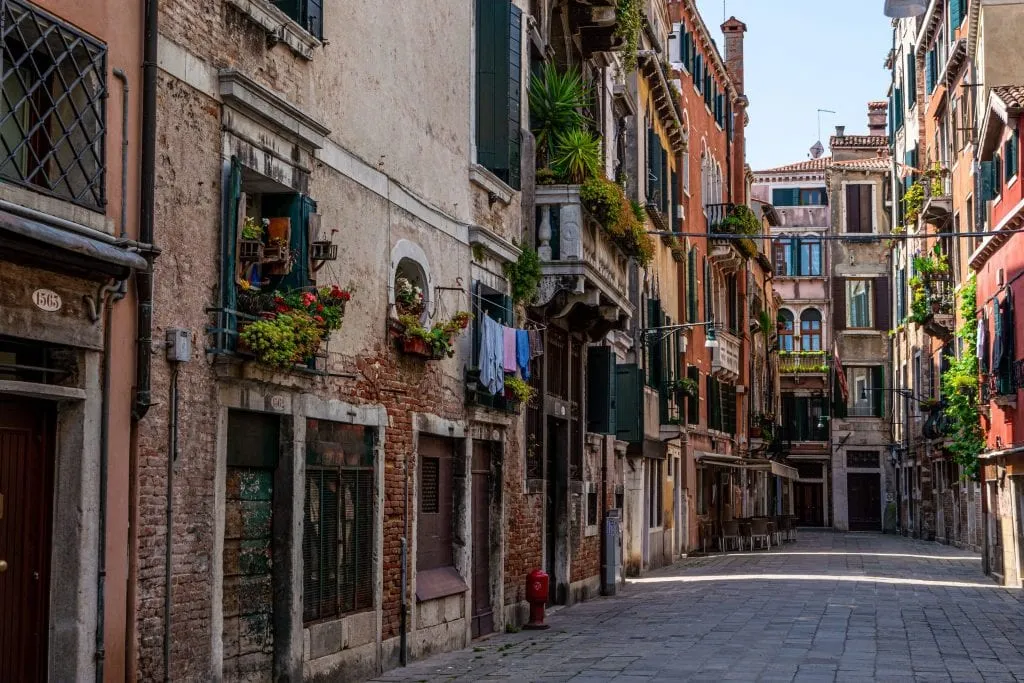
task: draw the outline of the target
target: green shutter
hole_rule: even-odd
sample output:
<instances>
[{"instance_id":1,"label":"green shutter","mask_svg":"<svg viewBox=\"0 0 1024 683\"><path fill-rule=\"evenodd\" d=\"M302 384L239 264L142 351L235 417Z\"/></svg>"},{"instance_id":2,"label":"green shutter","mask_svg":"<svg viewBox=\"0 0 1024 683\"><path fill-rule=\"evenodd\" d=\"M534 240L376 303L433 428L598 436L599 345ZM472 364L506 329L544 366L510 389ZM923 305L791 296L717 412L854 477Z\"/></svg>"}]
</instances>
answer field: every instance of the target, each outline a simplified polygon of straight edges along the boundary
<instances>
[{"instance_id":1,"label":"green shutter","mask_svg":"<svg viewBox=\"0 0 1024 683\"><path fill-rule=\"evenodd\" d=\"M647 127L647 177L646 202L649 204L658 202L658 189L660 181L660 161L657 156L661 148L654 127Z\"/></svg>"},{"instance_id":2,"label":"green shutter","mask_svg":"<svg viewBox=\"0 0 1024 683\"><path fill-rule=\"evenodd\" d=\"M643 404L642 400L643 384L642 370L635 364L616 365L616 439L632 443L640 443L643 439Z\"/></svg>"},{"instance_id":3,"label":"green shutter","mask_svg":"<svg viewBox=\"0 0 1024 683\"><path fill-rule=\"evenodd\" d=\"M659 146L660 176L659 183L661 195L661 201L662 213L667 216L669 213L669 204L672 193L670 189L669 178L669 163L668 154L661 144L659 139Z\"/></svg>"},{"instance_id":4,"label":"green shutter","mask_svg":"<svg viewBox=\"0 0 1024 683\"><path fill-rule=\"evenodd\" d=\"M688 297L688 322L693 323L699 322L697 310L698 308L698 288L697 265L697 254L696 247L691 247L688 253L688 262L687 266L688 276L688 289L687 293Z\"/></svg>"},{"instance_id":5,"label":"green shutter","mask_svg":"<svg viewBox=\"0 0 1024 683\"><path fill-rule=\"evenodd\" d=\"M994 161L982 161L980 164L979 174L981 181L981 203L994 199L995 194L995 188L994 183L995 175L993 171Z\"/></svg>"},{"instance_id":6,"label":"green shutter","mask_svg":"<svg viewBox=\"0 0 1024 683\"><path fill-rule=\"evenodd\" d=\"M687 395L687 424L692 425L698 425L700 419L699 412L700 402L699 398L700 394L700 376L699 369L695 366L688 366L687 371L687 377L694 382L696 389L693 395Z\"/></svg>"},{"instance_id":7,"label":"green shutter","mask_svg":"<svg viewBox=\"0 0 1024 683\"><path fill-rule=\"evenodd\" d=\"M649 363L647 370L648 385L654 388L660 387L661 382L663 349L660 339L661 333L651 330L646 335ZM662 326L660 299L648 298L647 303L647 329Z\"/></svg>"},{"instance_id":8,"label":"green shutter","mask_svg":"<svg viewBox=\"0 0 1024 683\"><path fill-rule=\"evenodd\" d=\"M588 347L587 360L587 431L594 433L616 435L616 357L611 347L595 347Z\"/></svg>"},{"instance_id":9,"label":"green shutter","mask_svg":"<svg viewBox=\"0 0 1024 683\"><path fill-rule=\"evenodd\" d=\"M799 205L799 188L774 188L772 194L772 203L778 207L795 206Z\"/></svg>"},{"instance_id":10,"label":"green shutter","mask_svg":"<svg viewBox=\"0 0 1024 683\"><path fill-rule=\"evenodd\" d=\"M223 304L226 308L234 310L236 303L235 275L237 242L238 238L237 231L239 212L242 208L240 204L242 167L237 157L232 156L230 162L227 181L225 185L223 238L224 254L222 269L222 285L225 295Z\"/></svg>"},{"instance_id":11,"label":"green shutter","mask_svg":"<svg viewBox=\"0 0 1024 683\"><path fill-rule=\"evenodd\" d=\"M477 0L476 6L477 34L476 94L477 102L476 119L477 161L511 186L519 187L519 129L521 49L521 11L511 5L510 0Z\"/></svg>"},{"instance_id":12,"label":"green shutter","mask_svg":"<svg viewBox=\"0 0 1024 683\"><path fill-rule=\"evenodd\" d=\"M907 56L905 70L905 76L907 87L907 103L911 108L916 102L916 59L913 49Z\"/></svg>"},{"instance_id":13,"label":"green shutter","mask_svg":"<svg viewBox=\"0 0 1024 683\"><path fill-rule=\"evenodd\" d=\"M961 0L950 0L949 6L950 10L950 29L951 35L960 26L963 20L963 16L964 8L961 4Z\"/></svg>"},{"instance_id":14,"label":"green shutter","mask_svg":"<svg viewBox=\"0 0 1024 683\"><path fill-rule=\"evenodd\" d=\"M680 222L679 209L679 196L681 192L678 173L676 170L671 173L671 180L670 184L671 192L671 229L674 232L682 232L682 227Z\"/></svg>"}]
</instances>

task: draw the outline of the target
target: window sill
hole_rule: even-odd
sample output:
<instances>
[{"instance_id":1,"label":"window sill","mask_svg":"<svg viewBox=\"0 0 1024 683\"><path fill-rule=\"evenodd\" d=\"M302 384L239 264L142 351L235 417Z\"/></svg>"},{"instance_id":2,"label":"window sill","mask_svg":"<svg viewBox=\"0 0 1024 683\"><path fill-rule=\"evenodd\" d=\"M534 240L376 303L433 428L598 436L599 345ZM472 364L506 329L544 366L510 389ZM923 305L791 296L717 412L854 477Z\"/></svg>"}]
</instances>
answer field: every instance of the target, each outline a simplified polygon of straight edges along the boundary
<instances>
[{"instance_id":1,"label":"window sill","mask_svg":"<svg viewBox=\"0 0 1024 683\"><path fill-rule=\"evenodd\" d=\"M595 524L595 525L586 525L584 536L587 537L593 537L598 535L599 526Z\"/></svg>"},{"instance_id":2,"label":"window sill","mask_svg":"<svg viewBox=\"0 0 1024 683\"><path fill-rule=\"evenodd\" d=\"M487 168L477 163L473 163L470 168L470 181L475 185L488 192L490 196L506 205L510 204L516 192L514 189L505 183Z\"/></svg>"},{"instance_id":3,"label":"window sill","mask_svg":"<svg viewBox=\"0 0 1024 683\"><path fill-rule=\"evenodd\" d=\"M468 588L463 578L454 567L443 567L429 570L416 571L416 596L417 602L425 602L467 592Z\"/></svg>"},{"instance_id":4,"label":"window sill","mask_svg":"<svg viewBox=\"0 0 1024 683\"><path fill-rule=\"evenodd\" d=\"M233 6L253 22L264 29L268 37L268 43L272 45L278 42L283 42L297 55L308 61L313 60L313 51L324 44L276 7L264 0L227 0L228 4Z\"/></svg>"}]
</instances>

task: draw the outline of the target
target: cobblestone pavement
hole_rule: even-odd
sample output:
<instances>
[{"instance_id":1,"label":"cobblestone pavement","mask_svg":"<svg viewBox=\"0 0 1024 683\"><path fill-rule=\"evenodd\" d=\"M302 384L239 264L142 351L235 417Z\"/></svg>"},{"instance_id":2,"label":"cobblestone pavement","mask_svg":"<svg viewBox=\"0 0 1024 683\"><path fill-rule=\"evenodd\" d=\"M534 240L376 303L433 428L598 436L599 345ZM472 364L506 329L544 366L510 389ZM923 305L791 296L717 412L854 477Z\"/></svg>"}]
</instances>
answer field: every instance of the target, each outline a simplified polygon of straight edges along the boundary
<instances>
[{"instance_id":1,"label":"cobblestone pavement","mask_svg":"<svg viewBox=\"0 0 1024 683\"><path fill-rule=\"evenodd\" d=\"M893 536L800 531L798 541L770 550L687 559L629 583L616 597L600 598L558 611L549 617L550 630L495 635L461 651L434 656L386 673L380 681L476 681L480 680L543 681L1024 681L1024 596L1021 591L999 588L982 574L980 556L948 547Z\"/></svg>"}]
</instances>

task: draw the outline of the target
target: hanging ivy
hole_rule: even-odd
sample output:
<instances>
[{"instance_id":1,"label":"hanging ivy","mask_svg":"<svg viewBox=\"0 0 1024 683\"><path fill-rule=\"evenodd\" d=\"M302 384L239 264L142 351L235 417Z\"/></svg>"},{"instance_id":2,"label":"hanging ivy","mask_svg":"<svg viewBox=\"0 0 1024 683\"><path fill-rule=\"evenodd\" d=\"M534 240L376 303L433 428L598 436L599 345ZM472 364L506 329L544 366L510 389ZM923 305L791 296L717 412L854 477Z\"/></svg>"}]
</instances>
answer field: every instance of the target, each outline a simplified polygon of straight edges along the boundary
<instances>
[{"instance_id":1,"label":"hanging ivy","mask_svg":"<svg viewBox=\"0 0 1024 683\"><path fill-rule=\"evenodd\" d=\"M949 435L952 441L948 449L957 463L963 468L964 476L970 479L976 475L978 466L978 454L983 450L985 443L979 420L979 371L976 349L977 322L976 313L976 281L973 274L960 291L960 311L963 324L957 335L963 340L963 351L941 378L942 395L948 402L944 413L949 420Z\"/></svg>"},{"instance_id":2,"label":"hanging ivy","mask_svg":"<svg viewBox=\"0 0 1024 683\"><path fill-rule=\"evenodd\" d=\"M622 62L623 70L627 73L634 71L637 67L640 38L640 34L643 28L644 16L644 11L640 0L619 0L617 7L617 18L616 35L623 38L624 42Z\"/></svg>"},{"instance_id":3,"label":"hanging ivy","mask_svg":"<svg viewBox=\"0 0 1024 683\"><path fill-rule=\"evenodd\" d=\"M537 253L531 246L523 244L521 248L521 252L516 262L505 263L503 267L504 272L509 281L513 301L517 303L531 303L536 296L541 278L541 271L539 258Z\"/></svg>"}]
</instances>

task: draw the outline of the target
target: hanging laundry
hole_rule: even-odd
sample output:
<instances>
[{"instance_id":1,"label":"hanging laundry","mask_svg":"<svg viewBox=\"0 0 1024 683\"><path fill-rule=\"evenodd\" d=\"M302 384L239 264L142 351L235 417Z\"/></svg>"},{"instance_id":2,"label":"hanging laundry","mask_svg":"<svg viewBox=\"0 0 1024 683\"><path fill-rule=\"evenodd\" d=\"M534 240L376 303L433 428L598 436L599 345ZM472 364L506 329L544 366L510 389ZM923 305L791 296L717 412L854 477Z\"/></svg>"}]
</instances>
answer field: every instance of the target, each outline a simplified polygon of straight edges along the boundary
<instances>
[{"instance_id":1,"label":"hanging laundry","mask_svg":"<svg viewBox=\"0 0 1024 683\"><path fill-rule=\"evenodd\" d=\"M529 335L527 330L518 329L516 332L516 354L518 365L524 379L530 379L530 372L529 365L531 358L530 342Z\"/></svg>"},{"instance_id":2,"label":"hanging laundry","mask_svg":"<svg viewBox=\"0 0 1024 683\"><path fill-rule=\"evenodd\" d=\"M502 326L504 347L503 367L505 372L515 373L517 369L516 354L516 329Z\"/></svg>"},{"instance_id":3,"label":"hanging laundry","mask_svg":"<svg viewBox=\"0 0 1024 683\"><path fill-rule=\"evenodd\" d=\"M481 321L480 330L480 354L479 367L481 384L486 387L488 391L495 395L504 392L504 345L503 326L495 321L485 312Z\"/></svg>"},{"instance_id":4,"label":"hanging laundry","mask_svg":"<svg viewBox=\"0 0 1024 683\"><path fill-rule=\"evenodd\" d=\"M542 356L544 353L544 346L542 334L540 330L528 330L531 353L534 358Z\"/></svg>"}]
</instances>

